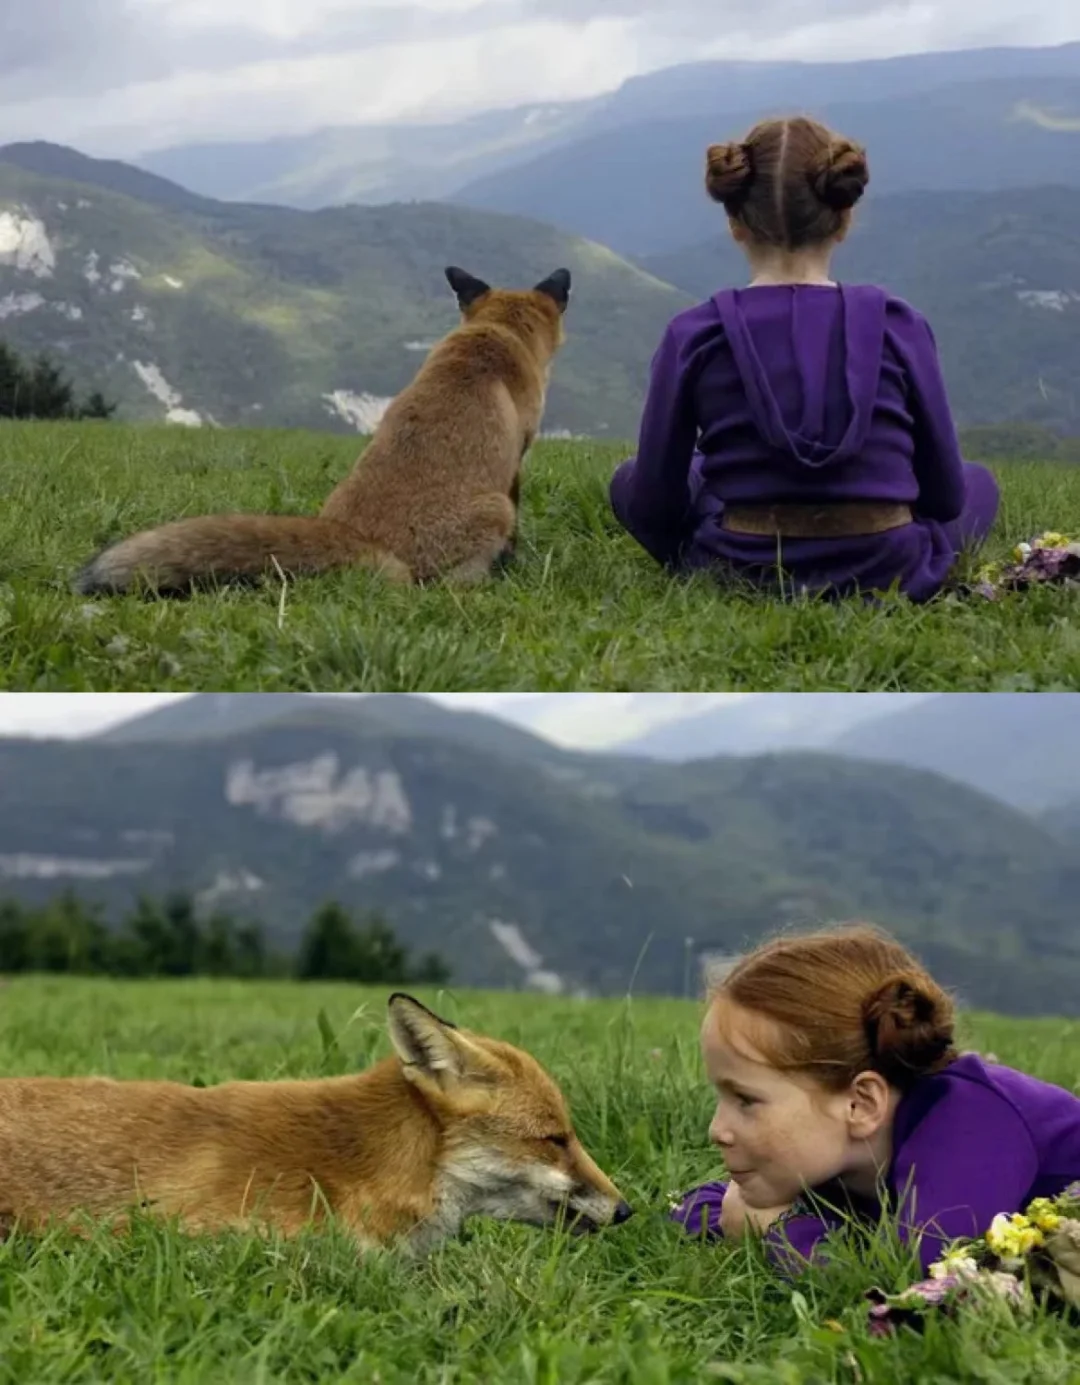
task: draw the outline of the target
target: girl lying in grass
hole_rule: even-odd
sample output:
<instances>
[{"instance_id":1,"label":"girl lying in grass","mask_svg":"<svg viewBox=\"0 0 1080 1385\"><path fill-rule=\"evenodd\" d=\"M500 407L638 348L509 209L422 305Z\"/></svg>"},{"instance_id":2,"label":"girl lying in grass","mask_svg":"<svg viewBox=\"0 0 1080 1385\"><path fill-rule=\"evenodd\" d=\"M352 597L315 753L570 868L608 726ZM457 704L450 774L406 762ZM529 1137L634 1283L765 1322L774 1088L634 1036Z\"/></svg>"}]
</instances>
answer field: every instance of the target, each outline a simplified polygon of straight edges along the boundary
<instances>
[{"instance_id":1,"label":"girl lying in grass","mask_svg":"<svg viewBox=\"0 0 1080 1385\"><path fill-rule=\"evenodd\" d=\"M720 1098L708 1135L722 1152L730 1181L708 1183L689 1194L671 1214L690 1231L739 1238L751 1233L764 1235L767 1253L784 1269L796 1269L814 1257L822 1239L848 1215L871 1218L888 1209L905 1243L914 1238L925 1271L956 1238L983 1236L1000 1214L1019 1212L1037 1198L1055 1198L1080 1177L1080 1099L1063 1089L971 1054L959 1054L954 1043L954 1010L949 997L907 950L879 930L862 925L773 940L747 955L712 991L700 1034L706 1071Z\"/></svg>"},{"instance_id":2,"label":"girl lying in grass","mask_svg":"<svg viewBox=\"0 0 1080 1385\"><path fill-rule=\"evenodd\" d=\"M984 540L999 507L996 480L986 468L962 460L931 329L922 314L877 286L837 283L830 275L830 257L849 231L852 210L869 179L865 150L810 119L763 121L741 142L710 147L706 189L727 211L731 233L746 254L752 276L749 287L723 290L672 320L655 355L636 457L620 465L610 485L615 516L655 559L673 569L724 568L761 585L775 588L782 570L790 587L835 595L888 590L893 584L917 602L937 594L963 548Z\"/></svg>"}]
</instances>

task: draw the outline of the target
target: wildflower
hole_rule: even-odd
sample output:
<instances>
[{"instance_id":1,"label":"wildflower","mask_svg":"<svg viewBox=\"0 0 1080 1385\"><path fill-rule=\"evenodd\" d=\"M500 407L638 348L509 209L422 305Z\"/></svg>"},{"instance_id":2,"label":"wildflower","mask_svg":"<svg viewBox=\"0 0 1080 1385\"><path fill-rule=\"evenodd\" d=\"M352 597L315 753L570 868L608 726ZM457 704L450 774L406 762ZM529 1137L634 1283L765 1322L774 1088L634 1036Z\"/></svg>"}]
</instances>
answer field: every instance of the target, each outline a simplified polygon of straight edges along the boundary
<instances>
[{"instance_id":1,"label":"wildflower","mask_svg":"<svg viewBox=\"0 0 1080 1385\"><path fill-rule=\"evenodd\" d=\"M1068 538L1056 531L1046 531L1034 541L1035 547L1048 548L1062 548L1067 547L1070 541Z\"/></svg>"},{"instance_id":2,"label":"wildflower","mask_svg":"<svg viewBox=\"0 0 1080 1385\"><path fill-rule=\"evenodd\" d=\"M1019 1304L1024 1300L1024 1287L1023 1282L1010 1273L998 1271L984 1273L980 1277L980 1282L986 1286L992 1293L1008 1302Z\"/></svg>"},{"instance_id":3,"label":"wildflower","mask_svg":"<svg viewBox=\"0 0 1080 1385\"><path fill-rule=\"evenodd\" d=\"M939 1280L952 1276L959 1278L970 1277L978 1272L978 1264L965 1248L954 1248L947 1251L934 1263L929 1266L929 1274L932 1279Z\"/></svg>"},{"instance_id":4,"label":"wildflower","mask_svg":"<svg viewBox=\"0 0 1080 1385\"><path fill-rule=\"evenodd\" d=\"M1027 1217L1020 1213L1009 1214L999 1213L993 1220L985 1238L990 1249L1006 1260L1021 1258L1044 1242L1043 1232Z\"/></svg>"},{"instance_id":5,"label":"wildflower","mask_svg":"<svg viewBox=\"0 0 1080 1385\"><path fill-rule=\"evenodd\" d=\"M1056 1231L1062 1220L1061 1214L1056 1211L1054 1203L1050 1198L1041 1197L1033 1200L1027 1209L1027 1215L1037 1228L1044 1232Z\"/></svg>"}]
</instances>

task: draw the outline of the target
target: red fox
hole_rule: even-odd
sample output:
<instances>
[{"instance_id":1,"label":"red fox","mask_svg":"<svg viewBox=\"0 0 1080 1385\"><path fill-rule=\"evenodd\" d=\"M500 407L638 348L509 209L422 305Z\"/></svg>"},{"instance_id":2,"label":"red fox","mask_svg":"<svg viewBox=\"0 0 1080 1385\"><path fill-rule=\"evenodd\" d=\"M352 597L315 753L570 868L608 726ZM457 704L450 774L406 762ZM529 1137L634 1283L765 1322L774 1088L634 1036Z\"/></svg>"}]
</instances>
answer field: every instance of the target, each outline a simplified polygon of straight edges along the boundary
<instances>
[{"instance_id":1,"label":"red fox","mask_svg":"<svg viewBox=\"0 0 1080 1385\"><path fill-rule=\"evenodd\" d=\"M0 1222L35 1229L55 1220L77 1225L80 1213L108 1222L122 1232L136 1206L150 1215L174 1216L189 1231L274 1228L287 1236L332 1216L348 1228L363 1248L390 1245L423 1254L474 1215L546 1225L562 1220L574 1232L622 1222L632 1213L619 1191L580 1145L559 1088L535 1059L515 1046L457 1028L406 994L394 993L388 1001L388 1029L395 1053L356 1075L314 1080L233 1081L198 1089L176 1082L87 1078L0 1078Z\"/></svg>"},{"instance_id":2,"label":"red fox","mask_svg":"<svg viewBox=\"0 0 1080 1385\"><path fill-rule=\"evenodd\" d=\"M179 520L119 541L92 558L73 580L76 592L87 594L128 592L140 577L161 594L185 592L197 583L258 577L279 567L293 575L352 565L368 566L401 583L420 583L440 577L457 582L475 582L512 557L516 539L520 466L542 422L551 361L564 340L563 318L571 292L570 272L560 268L530 291L497 290L455 266L445 270L464 321L433 348L411 384L394 399L352 471L335 488L316 517L231 514Z\"/></svg>"}]
</instances>

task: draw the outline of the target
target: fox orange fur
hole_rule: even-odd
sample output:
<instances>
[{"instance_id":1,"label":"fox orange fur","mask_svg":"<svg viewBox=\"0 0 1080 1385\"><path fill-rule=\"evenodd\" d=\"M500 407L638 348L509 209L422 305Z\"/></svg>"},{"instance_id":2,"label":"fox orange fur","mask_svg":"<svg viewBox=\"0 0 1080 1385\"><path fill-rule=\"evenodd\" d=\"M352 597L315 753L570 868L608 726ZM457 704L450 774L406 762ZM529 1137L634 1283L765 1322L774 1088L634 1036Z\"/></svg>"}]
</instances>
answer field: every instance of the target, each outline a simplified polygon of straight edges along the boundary
<instances>
[{"instance_id":1,"label":"fox orange fur","mask_svg":"<svg viewBox=\"0 0 1080 1385\"><path fill-rule=\"evenodd\" d=\"M618 1190L579 1144L559 1088L533 1057L507 1043L458 1029L407 995L396 993L389 1000L389 1032L396 1053L356 1075L314 1080L228 1082L200 1089L171 1081L122 1081L100 1078L0 1079L0 1221L32 1229L89 1215L122 1228L133 1209L176 1218L189 1231L274 1228L287 1236L333 1215L366 1248L394 1243L420 1253L457 1231L472 1214L548 1225L561 1218L580 1231L623 1220L631 1213Z\"/></svg>"},{"instance_id":2,"label":"fox orange fur","mask_svg":"<svg viewBox=\"0 0 1080 1385\"><path fill-rule=\"evenodd\" d=\"M117 542L93 557L75 578L74 589L83 594L128 592L140 579L162 594L182 592L201 582L254 578L279 568L294 575L353 565L372 567L399 583L423 582L437 578L466 582L478 581L513 553L516 536L520 466L541 424L551 363L564 338L563 317L570 297L570 273L562 268L529 291L498 290L453 266L445 271L463 315L462 323L433 348L414 379L390 404L369 445L315 516L218 515L175 521Z\"/></svg>"}]
</instances>

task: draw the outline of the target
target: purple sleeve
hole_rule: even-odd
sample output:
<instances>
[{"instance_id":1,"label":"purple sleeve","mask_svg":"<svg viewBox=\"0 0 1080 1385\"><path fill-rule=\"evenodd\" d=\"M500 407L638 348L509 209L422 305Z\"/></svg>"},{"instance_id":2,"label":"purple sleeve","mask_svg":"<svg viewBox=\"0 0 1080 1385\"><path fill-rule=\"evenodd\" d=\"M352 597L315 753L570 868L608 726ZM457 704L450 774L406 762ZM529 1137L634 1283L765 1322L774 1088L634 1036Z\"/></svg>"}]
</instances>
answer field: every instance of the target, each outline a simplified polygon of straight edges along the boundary
<instances>
[{"instance_id":1,"label":"purple sleeve","mask_svg":"<svg viewBox=\"0 0 1080 1385\"><path fill-rule=\"evenodd\" d=\"M655 559L662 563L677 563L680 548L690 536L691 511L689 473L698 431L692 394L693 382L687 345L673 323L669 325L652 360L650 384L641 420L636 458L618 475L618 507L630 532Z\"/></svg>"},{"instance_id":2,"label":"purple sleeve","mask_svg":"<svg viewBox=\"0 0 1080 1385\"><path fill-rule=\"evenodd\" d=\"M813 1259L820 1244L829 1233L837 1229L841 1222L810 1214L800 1213L782 1218L768 1229L764 1238L766 1252L776 1268L789 1275L798 1273Z\"/></svg>"},{"instance_id":3,"label":"purple sleeve","mask_svg":"<svg viewBox=\"0 0 1080 1385\"><path fill-rule=\"evenodd\" d=\"M919 315L914 315L912 348L908 360L911 382L910 406L914 417L914 449L913 466L919 487L919 495L916 507L919 514L939 521L953 520L961 514L965 500L965 485L962 455L941 369L935 338L929 323Z\"/></svg>"},{"instance_id":4,"label":"purple sleeve","mask_svg":"<svg viewBox=\"0 0 1080 1385\"><path fill-rule=\"evenodd\" d=\"M817 1245L837 1225L815 1215L790 1214L768 1230L764 1238L766 1253L777 1268L788 1273L798 1273L810 1259ZM727 1187L726 1182L709 1182L687 1193L670 1214L672 1219L681 1223L690 1235L723 1238L720 1223L722 1206Z\"/></svg>"},{"instance_id":5,"label":"purple sleeve","mask_svg":"<svg viewBox=\"0 0 1080 1385\"><path fill-rule=\"evenodd\" d=\"M920 1232L919 1255L924 1272L953 1238L982 1236L998 1213L1020 1211L1038 1175L1038 1155L1028 1126L1012 1104L1001 1094L976 1082L953 1082L944 1097L925 1114L896 1152L889 1182L897 1194L899 1233L904 1242Z\"/></svg>"},{"instance_id":6,"label":"purple sleeve","mask_svg":"<svg viewBox=\"0 0 1080 1385\"><path fill-rule=\"evenodd\" d=\"M708 1182L685 1194L677 1205L670 1212L671 1219L681 1223L689 1234L696 1235L721 1236L720 1219L723 1201L727 1188L727 1182Z\"/></svg>"}]
</instances>

